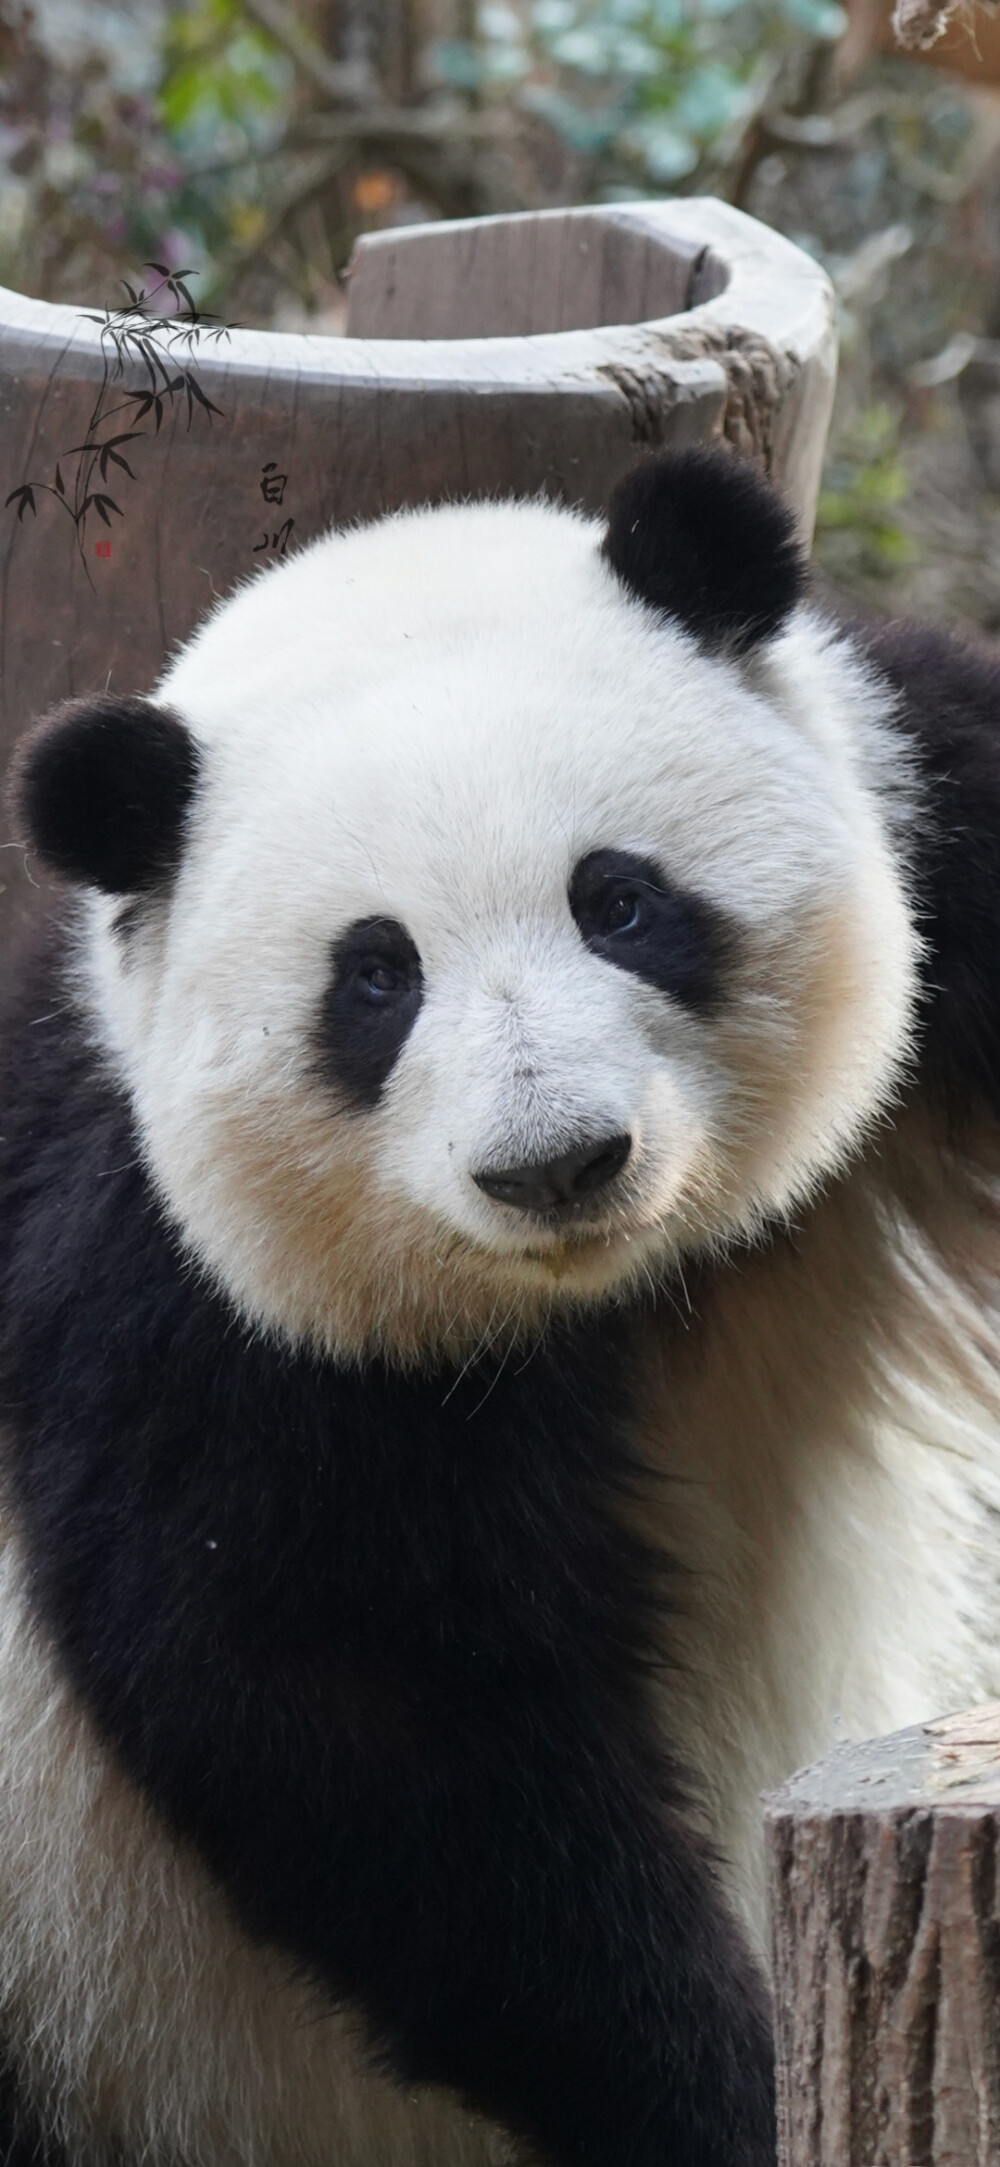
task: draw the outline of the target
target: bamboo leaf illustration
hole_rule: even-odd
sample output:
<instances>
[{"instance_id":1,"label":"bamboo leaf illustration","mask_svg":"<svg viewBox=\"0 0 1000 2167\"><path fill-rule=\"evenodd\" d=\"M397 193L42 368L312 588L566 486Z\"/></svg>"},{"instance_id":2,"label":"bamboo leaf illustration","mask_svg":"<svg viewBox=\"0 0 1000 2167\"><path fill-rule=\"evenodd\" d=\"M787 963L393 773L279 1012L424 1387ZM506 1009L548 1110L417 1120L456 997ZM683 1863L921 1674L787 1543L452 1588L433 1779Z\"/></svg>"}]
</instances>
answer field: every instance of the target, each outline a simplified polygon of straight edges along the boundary
<instances>
[{"instance_id":1,"label":"bamboo leaf illustration","mask_svg":"<svg viewBox=\"0 0 1000 2167\"><path fill-rule=\"evenodd\" d=\"M151 392L155 394L157 386L157 372L147 343L138 332L131 332L129 336L130 342L145 368Z\"/></svg>"},{"instance_id":2,"label":"bamboo leaf illustration","mask_svg":"<svg viewBox=\"0 0 1000 2167\"><path fill-rule=\"evenodd\" d=\"M143 425L152 414L159 434L168 402L185 401L189 428L197 406L211 419L224 411L203 389L194 366L179 366L178 352L192 356L203 333L217 340L229 336L230 326L200 314L185 281L194 275L189 267L173 270L151 259L147 267L162 283L157 287L120 280L127 300L102 311L80 310L80 317L99 327L101 381L83 441L62 453L53 468L53 480L19 484L5 499L5 508L15 506L19 524L28 512L37 517L36 492L51 494L73 520L86 575L90 579L84 540L87 520L92 512L106 528L125 513L107 488L90 488L95 473L106 486L112 465L134 483L138 478L123 448L149 434ZM144 377L144 385L121 383L121 390L111 391L137 364ZM155 304L165 286L175 307L166 315ZM62 465L69 458L79 462L68 488ZM114 417L125 415L134 426L112 431Z\"/></svg>"},{"instance_id":3,"label":"bamboo leaf illustration","mask_svg":"<svg viewBox=\"0 0 1000 2167\"><path fill-rule=\"evenodd\" d=\"M107 461L113 463L123 470L134 481L136 476L128 461L114 449L108 446L101 464L102 479L107 481Z\"/></svg>"},{"instance_id":4,"label":"bamboo leaf illustration","mask_svg":"<svg viewBox=\"0 0 1000 2167\"><path fill-rule=\"evenodd\" d=\"M223 409L210 400L199 384L193 373L189 372L187 379L189 390L209 416L216 415L221 417Z\"/></svg>"},{"instance_id":5,"label":"bamboo leaf illustration","mask_svg":"<svg viewBox=\"0 0 1000 2167\"><path fill-rule=\"evenodd\" d=\"M168 381L169 373L163 357L157 349L152 337L145 335L139 342L142 347L143 352L148 354L154 368L164 384Z\"/></svg>"},{"instance_id":6,"label":"bamboo leaf illustration","mask_svg":"<svg viewBox=\"0 0 1000 2167\"><path fill-rule=\"evenodd\" d=\"M107 480L107 469L109 460L125 470L131 478L135 479L134 473L126 460L121 455L117 447L135 440L145 432L132 430L119 433L107 439L100 448L99 464L102 480Z\"/></svg>"}]
</instances>

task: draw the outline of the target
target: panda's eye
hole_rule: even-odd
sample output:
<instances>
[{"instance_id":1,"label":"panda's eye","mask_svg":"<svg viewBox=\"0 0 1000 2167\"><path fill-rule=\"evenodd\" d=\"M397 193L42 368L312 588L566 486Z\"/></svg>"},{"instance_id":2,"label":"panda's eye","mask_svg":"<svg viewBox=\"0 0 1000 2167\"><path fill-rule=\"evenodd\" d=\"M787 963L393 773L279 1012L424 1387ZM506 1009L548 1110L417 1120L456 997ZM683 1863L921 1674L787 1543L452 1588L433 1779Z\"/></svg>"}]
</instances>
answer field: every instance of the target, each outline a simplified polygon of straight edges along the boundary
<instances>
[{"instance_id":1,"label":"panda's eye","mask_svg":"<svg viewBox=\"0 0 1000 2167\"><path fill-rule=\"evenodd\" d=\"M602 930L607 935L615 935L639 930L643 921L643 912L641 898L633 889L610 890L605 900L602 913Z\"/></svg>"},{"instance_id":2,"label":"panda's eye","mask_svg":"<svg viewBox=\"0 0 1000 2167\"><path fill-rule=\"evenodd\" d=\"M384 962L373 961L360 966L357 975L359 991L368 998L380 1002L411 991L412 974L408 971Z\"/></svg>"}]
</instances>

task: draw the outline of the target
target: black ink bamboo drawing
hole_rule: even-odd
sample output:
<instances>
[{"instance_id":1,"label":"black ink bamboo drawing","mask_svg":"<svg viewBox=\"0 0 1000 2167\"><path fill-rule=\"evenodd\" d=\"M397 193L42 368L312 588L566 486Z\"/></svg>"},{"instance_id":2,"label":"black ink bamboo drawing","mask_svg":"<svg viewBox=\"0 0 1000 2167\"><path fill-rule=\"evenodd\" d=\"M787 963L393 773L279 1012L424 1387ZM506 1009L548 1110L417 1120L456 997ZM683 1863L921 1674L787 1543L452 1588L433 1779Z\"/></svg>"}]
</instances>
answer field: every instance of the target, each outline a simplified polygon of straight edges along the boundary
<instances>
[{"instance_id":1,"label":"black ink bamboo drawing","mask_svg":"<svg viewBox=\"0 0 1000 2167\"><path fill-rule=\"evenodd\" d=\"M15 506L19 524L28 512L37 517L39 496L50 495L74 524L77 546L88 580L92 581L85 551L87 523L93 515L110 529L113 517L125 516L111 489L121 487L120 477L137 479L126 448L160 430L166 414L180 406L189 429L198 411L210 422L223 411L209 398L199 380L193 355L200 341L227 338L230 329L197 310L186 282L193 273L152 262L148 268L157 274L157 283L148 290L121 280L129 299L117 308L81 314L101 329L102 378L82 443L69 448L56 462L51 480L25 480L8 493L4 508ZM142 383L126 387L125 376L140 370ZM163 295L170 295L171 313L163 313ZM101 555L110 554L110 545L98 545Z\"/></svg>"}]
</instances>

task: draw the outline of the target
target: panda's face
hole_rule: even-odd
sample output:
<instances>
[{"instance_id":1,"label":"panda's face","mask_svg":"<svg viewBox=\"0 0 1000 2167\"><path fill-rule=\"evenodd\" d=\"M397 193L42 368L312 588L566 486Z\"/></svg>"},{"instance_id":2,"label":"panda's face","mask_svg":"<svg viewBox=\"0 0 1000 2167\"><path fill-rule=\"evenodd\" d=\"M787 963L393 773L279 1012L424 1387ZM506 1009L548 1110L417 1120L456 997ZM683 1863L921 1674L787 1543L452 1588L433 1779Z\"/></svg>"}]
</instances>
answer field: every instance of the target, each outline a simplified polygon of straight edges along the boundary
<instances>
[{"instance_id":1,"label":"panda's face","mask_svg":"<svg viewBox=\"0 0 1000 2167\"><path fill-rule=\"evenodd\" d=\"M138 904L97 897L90 906L87 972L102 1030L131 1094L152 1173L190 1246L253 1318L341 1350L459 1348L537 1321L554 1304L610 1295L783 1212L837 1162L888 1095L905 1045L913 996L914 940L872 779L878 703L849 657L807 616L749 660L713 657L694 636L631 598L600 553L600 529L537 504L412 515L322 543L236 595L172 666L157 697L183 719L200 753L200 776L173 880Z\"/></svg>"}]
</instances>

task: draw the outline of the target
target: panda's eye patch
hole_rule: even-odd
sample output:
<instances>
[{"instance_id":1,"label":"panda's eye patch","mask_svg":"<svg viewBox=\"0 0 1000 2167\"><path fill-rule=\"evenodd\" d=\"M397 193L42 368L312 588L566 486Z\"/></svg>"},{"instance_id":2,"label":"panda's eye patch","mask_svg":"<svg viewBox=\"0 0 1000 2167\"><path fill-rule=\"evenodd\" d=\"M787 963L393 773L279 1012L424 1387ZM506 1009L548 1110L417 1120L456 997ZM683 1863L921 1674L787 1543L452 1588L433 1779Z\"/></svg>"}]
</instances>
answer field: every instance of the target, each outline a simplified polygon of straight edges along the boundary
<instances>
[{"instance_id":1,"label":"panda's eye patch","mask_svg":"<svg viewBox=\"0 0 1000 2167\"><path fill-rule=\"evenodd\" d=\"M377 1103L416 1018L423 997L423 978L419 954L405 927L395 919L373 918L354 922L334 942L329 977L316 1033L322 1072L351 1106L370 1109Z\"/></svg>"},{"instance_id":2,"label":"panda's eye patch","mask_svg":"<svg viewBox=\"0 0 1000 2167\"><path fill-rule=\"evenodd\" d=\"M670 880L653 861L627 853L604 850L591 853L577 863L569 886L569 906L581 937L592 953L637 976L698 1011L710 1008L719 995L724 968L733 946L733 930L716 907Z\"/></svg>"}]
</instances>

